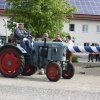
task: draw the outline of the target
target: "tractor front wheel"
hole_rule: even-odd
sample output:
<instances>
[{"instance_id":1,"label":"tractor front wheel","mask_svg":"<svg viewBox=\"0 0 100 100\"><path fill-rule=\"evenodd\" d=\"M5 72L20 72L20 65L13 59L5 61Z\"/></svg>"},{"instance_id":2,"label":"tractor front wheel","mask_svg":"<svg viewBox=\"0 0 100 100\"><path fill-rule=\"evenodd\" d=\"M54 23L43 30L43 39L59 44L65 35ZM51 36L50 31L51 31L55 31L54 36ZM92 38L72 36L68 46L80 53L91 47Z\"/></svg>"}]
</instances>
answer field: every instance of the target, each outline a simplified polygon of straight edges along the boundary
<instances>
[{"instance_id":1,"label":"tractor front wheel","mask_svg":"<svg viewBox=\"0 0 100 100\"><path fill-rule=\"evenodd\" d=\"M54 82L58 81L61 77L62 73L62 68L55 62L50 62L46 67L46 75L49 80Z\"/></svg>"}]
</instances>

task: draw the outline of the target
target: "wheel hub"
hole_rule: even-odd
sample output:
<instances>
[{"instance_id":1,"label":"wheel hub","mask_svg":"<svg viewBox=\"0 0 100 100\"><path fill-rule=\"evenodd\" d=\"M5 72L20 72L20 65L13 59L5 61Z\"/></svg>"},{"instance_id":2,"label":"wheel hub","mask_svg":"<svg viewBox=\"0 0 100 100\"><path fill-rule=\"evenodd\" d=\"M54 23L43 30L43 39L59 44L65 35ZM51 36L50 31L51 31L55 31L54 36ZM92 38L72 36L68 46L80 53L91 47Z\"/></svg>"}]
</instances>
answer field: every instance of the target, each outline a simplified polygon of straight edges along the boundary
<instances>
[{"instance_id":1,"label":"wheel hub","mask_svg":"<svg viewBox=\"0 0 100 100\"><path fill-rule=\"evenodd\" d=\"M12 61L10 60L8 60L6 64L9 66L13 65L12 64Z\"/></svg>"},{"instance_id":2,"label":"wheel hub","mask_svg":"<svg viewBox=\"0 0 100 100\"><path fill-rule=\"evenodd\" d=\"M51 76L51 79L55 78L58 74L58 70L54 67L56 66L50 66L49 70L48 68L48 74L50 78Z\"/></svg>"},{"instance_id":3,"label":"wheel hub","mask_svg":"<svg viewBox=\"0 0 100 100\"><path fill-rule=\"evenodd\" d=\"M52 70L48 73L53 74L55 72Z\"/></svg>"}]
</instances>

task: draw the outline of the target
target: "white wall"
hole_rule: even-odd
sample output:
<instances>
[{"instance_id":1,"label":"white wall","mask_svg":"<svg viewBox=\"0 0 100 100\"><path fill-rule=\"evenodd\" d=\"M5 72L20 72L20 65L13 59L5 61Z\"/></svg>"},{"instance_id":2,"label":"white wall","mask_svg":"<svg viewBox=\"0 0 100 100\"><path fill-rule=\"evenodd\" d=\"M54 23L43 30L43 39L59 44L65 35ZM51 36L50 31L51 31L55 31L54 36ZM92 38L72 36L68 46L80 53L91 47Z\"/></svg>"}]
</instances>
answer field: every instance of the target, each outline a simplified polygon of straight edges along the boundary
<instances>
[{"instance_id":1,"label":"white wall","mask_svg":"<svg viewBox=\"0 0 100 100\"><path fill-rule=\"evenodd\" d=\"M100 25L100 21L95 21L81 20L73 20L69 23L65 23L64 26L63 31L66 32L70 33L71 36L74 37L72 36L76 37L75 42L76 45L84 45L84 42L89 42L91 44L92 43L96 43L100 44L100 31L98 34L96 31L97 25ZM88 33L83 33L82 30L82 25L83 25L86 24L88 25ZM71 32L73 31L69 31L69 24L75 24L75 31Z\"/></svg>"},{"instance_id":2,"label":"white wall","mask_svg":"<svg viewBox=\"0 0 100 100\"><path fill-rule=\"evenodd\" d=\"M77 38L75 40L75 44L78 45L84 45L85 42L87 42L91 44L92 43L96 43L100 44L100 32L98 33L97 34L96 29L97 25L100 25L100 21L94 21L80 20L73 20L69 23L65 23L64 26L63 31L68 32L66 33L70 33L71 36ZM6 36L6 33L5 24L3 20L4 19L9 19L5 16L0 16L0 35L5 36ZM82 30L82 25L83 25L86 24L88 25L88 33L83 33ZM71 32L73 31L69 31L69 24L75 24L75 31ZM7 34L8 36L12 33L11 32L8 28L7 30Z\"/></svg>"},{"instance_id":3,"label":"white wall","mask_svg":"<svg viewBox=\"0 0 100 100\"><path fill-rule=\"evenodd\" d=\"M3 35L1 36L6 36L6 31L5 24L3 19L9 19L5 16L0 16L0 36ZM8 28L7 30L7 34L8 36L12 33L11 32Z\"/></svg>"}]
</instances>

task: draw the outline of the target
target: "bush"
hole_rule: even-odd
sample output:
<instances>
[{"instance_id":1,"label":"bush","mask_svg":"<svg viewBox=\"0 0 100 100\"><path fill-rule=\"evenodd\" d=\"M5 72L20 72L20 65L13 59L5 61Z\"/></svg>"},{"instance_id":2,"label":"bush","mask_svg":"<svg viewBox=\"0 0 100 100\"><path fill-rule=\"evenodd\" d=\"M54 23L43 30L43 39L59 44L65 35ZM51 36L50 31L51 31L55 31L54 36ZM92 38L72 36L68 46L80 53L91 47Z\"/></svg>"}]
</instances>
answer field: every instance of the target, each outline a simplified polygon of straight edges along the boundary
<instances>
[{"instance_id":1,"label":"bush","mask_svg":"<svg viewBox=\"0 0 100 100\"><path fill-rule=\"evenodd\" d=\"M66 32L61 32L61 34L60 34L62 38L67 36L68 35L70 34Z\"/></svg>"},{"instance_id":2,"label":"bush","mask_svg":"<svg viewBox=\"0 0 100 100\"><path fill-rule=\"evenodd\" d=\"M73 54L72 61L72 62L76 62L74 63L78 62L78 56L74 55Z\"/></svg>"}]
</instances>

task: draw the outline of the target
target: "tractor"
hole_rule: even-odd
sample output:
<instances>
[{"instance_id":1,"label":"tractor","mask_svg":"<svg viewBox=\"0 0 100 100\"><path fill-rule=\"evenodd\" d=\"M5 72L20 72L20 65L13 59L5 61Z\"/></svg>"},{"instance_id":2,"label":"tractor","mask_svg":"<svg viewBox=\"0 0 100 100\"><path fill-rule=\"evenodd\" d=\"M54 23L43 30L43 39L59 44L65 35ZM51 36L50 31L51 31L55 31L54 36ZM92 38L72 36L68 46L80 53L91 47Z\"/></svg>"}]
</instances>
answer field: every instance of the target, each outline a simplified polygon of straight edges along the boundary
<instances>
[{"instance_id":1,"label":"tractor","mask_svg":"<svg viewBox=\"0 0 100 100\"><path fill-rule=\"evenodd\" d=\"M63 42L52 42L48 41L44 40L46 41L36 41L34 42L34 46L32 52L28 52L23 48L22 48L20 44L16 41L12 43L7 43L0 47L0 70L1 74L5 77L14 78L18 76L19 75L29 76L35 74L36 71L42 68L46 69L45 70L45 73L47 77L50 81L54 82L58 81L61 77L65 79L71 79L74 75L74 73L75 71L73 66L72 63L66 61L66 44Z\"/></svg>"}]
</instances>

